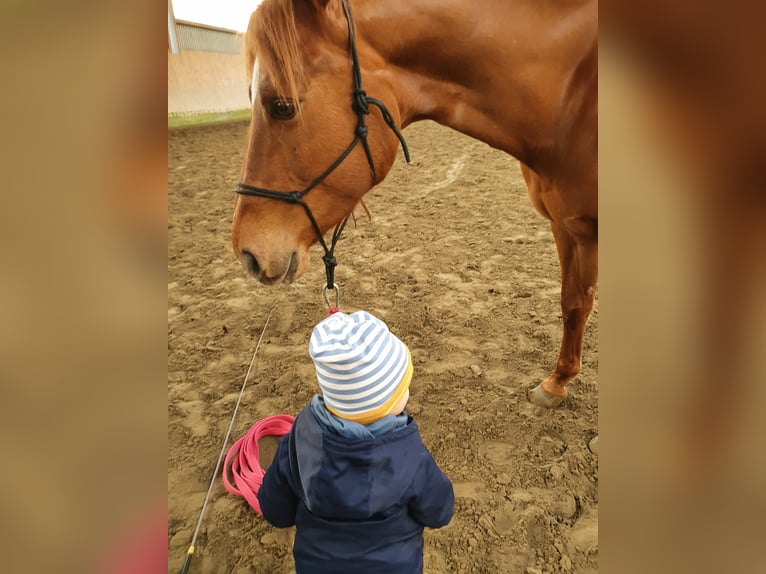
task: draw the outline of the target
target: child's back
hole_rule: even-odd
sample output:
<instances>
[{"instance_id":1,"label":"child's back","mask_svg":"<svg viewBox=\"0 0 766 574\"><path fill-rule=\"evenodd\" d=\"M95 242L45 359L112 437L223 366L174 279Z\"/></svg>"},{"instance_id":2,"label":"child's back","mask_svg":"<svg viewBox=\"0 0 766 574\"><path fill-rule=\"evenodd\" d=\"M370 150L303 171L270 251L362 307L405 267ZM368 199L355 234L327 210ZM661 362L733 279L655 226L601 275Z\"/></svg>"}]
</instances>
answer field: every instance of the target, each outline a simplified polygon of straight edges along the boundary
<instances>
[{"instance_id":1,"label":"child's back","mask_svg":"<svg viewBox=\"0 0 766 574\"><path fill-rule=\"evenodd\" d=\"M317 395L297 417L290 433L283 438L258 494L264 517L277 527L296 526L294 557L298 574L355 573L405 574L422 572L424 526L436 528L446 525L452 517L454 505L452 485L423 444L415 421L402 411L408 396L412 367L406 347L390 333L383 323L363 311L350 315L336 314L322 322L314 332L311 349L324 397ZM329 345L317 344L317 329L330 325ZM403 352L407 360L392 371L383 365L398 364L396 357ZM379 350L390 348L392 353L382 358ZM351 348L338 344L351 339ZM387 374L376 378L372 371Z\"/></svg>"}]
</instances>

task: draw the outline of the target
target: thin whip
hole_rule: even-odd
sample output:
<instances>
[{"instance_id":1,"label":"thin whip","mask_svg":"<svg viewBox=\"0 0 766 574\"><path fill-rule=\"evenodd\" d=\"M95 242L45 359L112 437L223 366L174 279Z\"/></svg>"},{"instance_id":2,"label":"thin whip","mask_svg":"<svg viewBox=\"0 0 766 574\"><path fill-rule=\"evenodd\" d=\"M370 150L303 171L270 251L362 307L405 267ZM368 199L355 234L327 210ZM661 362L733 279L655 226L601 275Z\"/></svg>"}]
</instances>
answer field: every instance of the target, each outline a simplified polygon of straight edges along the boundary
<instances>
[{"instance_id":1,"label":"thin whip","mask_svg":"<svg viewBox=\"0 0 766 574\"><path fill-rule=\"evenodd\" d=\"M218 475L221 463L225 455L226 449L246 385L262 340L269 322L270 318L279 303L275 303L267 317L262 331L253 354L243 382L241 388L221 449L201 510L185 560L180 572L183 574L187 573L195 548L195 544L200 530L204 514L216 479Z\"/></svg>"}]
</instances>

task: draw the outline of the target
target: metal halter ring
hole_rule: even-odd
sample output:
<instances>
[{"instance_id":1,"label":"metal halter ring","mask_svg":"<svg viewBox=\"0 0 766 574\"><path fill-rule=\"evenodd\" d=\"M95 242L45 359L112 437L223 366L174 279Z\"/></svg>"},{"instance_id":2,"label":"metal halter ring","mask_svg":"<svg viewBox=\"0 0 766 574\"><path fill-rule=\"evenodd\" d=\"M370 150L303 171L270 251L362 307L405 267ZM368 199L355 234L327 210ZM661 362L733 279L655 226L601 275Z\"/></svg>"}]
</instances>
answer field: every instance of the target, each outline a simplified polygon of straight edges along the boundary
<instances>
[{"instance_id":1,"label":"metal halter ring","mask_svg":"<svg viewBox=\"0 0 766 574\"><path fill-rule=\"evenodd\" d=\"M334 307L339 307L339 287L334 282L332 288L335 292L335 303ZM328 288L327 286L323 286L323 295L325 300L328 307L332 307L327 294Z\"/></svg>"}]
</instances>

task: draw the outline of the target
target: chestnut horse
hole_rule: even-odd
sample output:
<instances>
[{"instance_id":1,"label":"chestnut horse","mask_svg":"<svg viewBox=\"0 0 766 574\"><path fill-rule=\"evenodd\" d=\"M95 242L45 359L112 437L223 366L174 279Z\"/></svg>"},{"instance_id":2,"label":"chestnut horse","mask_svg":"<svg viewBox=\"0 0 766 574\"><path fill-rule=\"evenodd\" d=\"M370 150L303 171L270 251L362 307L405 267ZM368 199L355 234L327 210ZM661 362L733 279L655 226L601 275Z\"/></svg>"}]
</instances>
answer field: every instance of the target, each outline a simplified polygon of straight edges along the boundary
<instances>
[{"instance_id":1,"label":"chestnut horse","mask_svg":"<svg viewBox=\"0 0 766 574\"><path fill-rule=\"evenodd\" d=\"M541 406L557 406L567 395L566 385L580 370L584 327L593 305L597 274L597 0L265 0L253 14L245 38L247 66L251 74L252 119L233 218L232 243L237 258L263 284L291 283L307 268L309 247L318 240L324 248L330 288L333 244L329 249L321 235L344 222L367 191L384 179L395 159L401 135L398 129L418 120L431 119L509 153L520 161L533 206L550 222L558 251L562 274L561 302L564 328L559 357L552 373L530 393L530 399Z\"/></svg>"}]
</instances>

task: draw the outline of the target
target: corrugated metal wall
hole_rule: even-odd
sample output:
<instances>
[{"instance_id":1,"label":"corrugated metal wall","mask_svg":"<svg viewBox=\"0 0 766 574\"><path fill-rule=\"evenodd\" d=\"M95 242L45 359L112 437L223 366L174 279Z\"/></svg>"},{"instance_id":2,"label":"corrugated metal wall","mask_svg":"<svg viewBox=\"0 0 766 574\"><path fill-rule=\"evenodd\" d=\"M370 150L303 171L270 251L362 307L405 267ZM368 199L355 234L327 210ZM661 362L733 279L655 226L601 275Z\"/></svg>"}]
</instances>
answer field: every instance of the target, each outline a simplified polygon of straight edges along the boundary
<instances>
[{"instance_id":1,"label":"corrugated metal wall","mask_svg":"<svg viewBox=\"0 0 766 574\"><path fill-rule=\"evenodd\" d=\"M235 54L241 53L241 37L237 34L232 32L187 24L176 21L176 28L178 43L180 50L201 51Z\"/></svg>"}]
</instances>

